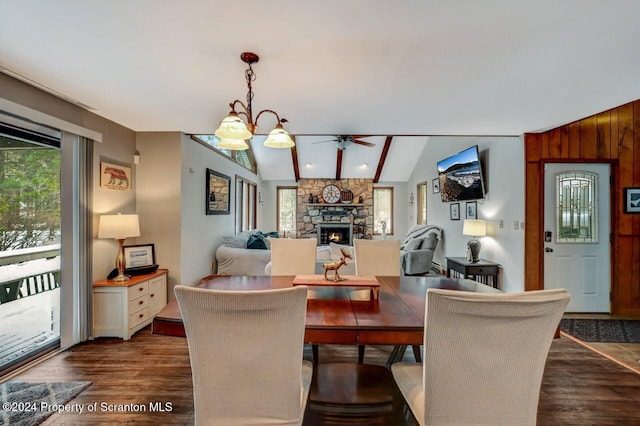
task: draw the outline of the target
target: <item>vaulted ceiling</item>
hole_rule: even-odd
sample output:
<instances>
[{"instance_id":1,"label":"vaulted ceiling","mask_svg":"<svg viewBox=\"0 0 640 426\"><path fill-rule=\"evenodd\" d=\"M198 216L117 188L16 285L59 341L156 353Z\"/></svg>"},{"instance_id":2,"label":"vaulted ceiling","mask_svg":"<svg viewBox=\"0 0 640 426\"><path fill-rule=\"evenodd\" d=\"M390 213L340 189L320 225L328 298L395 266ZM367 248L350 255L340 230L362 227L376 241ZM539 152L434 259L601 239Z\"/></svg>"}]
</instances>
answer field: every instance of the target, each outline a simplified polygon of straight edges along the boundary
<instances>
[{"instance_id":1,"label":"vaulted ceiling","mask_svg":"<svg viewBox=\"0 0 640 426\"><path fill-rule=\"evenodd\" d=\"M254 68L254 111L270 108L289 120L285 127L295 138L300 177L332 177L340 170L342 177L375 177L387 137L392 135L380 181L405 181L429 135L514 135L548 129L640 98L638 41L640 37L640 1L539 0L534 2L421 0L389 1L353 0L300 1L286 0L255 1L167 0L0 0L0 70L86 106L95 113L137 131L182 131L188 133L212 133L234 99L244 100L247 91L240 53L249 50L261 56ZM262 149L259 134L251 141L263 179L294 179L291 151ZM365 139L376 146L347 145L340 163L334 143L314 143L341 135L373 135ZM276 122L267 114L260 119L260 134L268 132Z\"/></svg>"}]
</instances>

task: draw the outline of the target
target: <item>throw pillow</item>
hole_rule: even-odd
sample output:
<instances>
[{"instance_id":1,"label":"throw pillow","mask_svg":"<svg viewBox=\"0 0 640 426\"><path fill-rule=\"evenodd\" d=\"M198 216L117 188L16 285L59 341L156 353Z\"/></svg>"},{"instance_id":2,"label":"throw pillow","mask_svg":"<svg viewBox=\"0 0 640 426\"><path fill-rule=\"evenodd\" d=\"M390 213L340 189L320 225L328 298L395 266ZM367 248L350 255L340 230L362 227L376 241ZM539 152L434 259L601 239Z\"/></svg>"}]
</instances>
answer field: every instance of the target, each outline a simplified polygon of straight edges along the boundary
<instances>
[{"instance_id":1,"label":"throw pillow","mask_svg":"<svg viewBox=\"0 0 640 426\"><path fill-rule=\"evenodd\" d=\"M347 263L354 262L354 250L353 246L344 245L333 243L329 244L331 255L331 261L339 261L342 256L341 249L343 249L348 253L353 257L350 259L346 259Z\"/></svg>"},{"instance_id":2,"label":"throw pillow","mask_svg":"<svg viewBox=\"0 0 640 426\"><path fill-rule=\"evenodd\" d=\"M264 236L260 231L249 236L249 238L247 242L247 249L258 249L267 250L268 248L267 243Z\"/></svg>"},{"instance_id":3,"label":"throw pillow","mask_svg":"<svg viewBox=\"0 0 640 426\"><path fill-rule=\"evenodd\" d=\"M246 248L248 240L247 236L241 233L235 236L232 236L224 237L224 241L226 246L228 247L235 248Z\"/></svg>"},{"instance_id":4,"label":"throw pillow","mask_svg":"<svg viewBox=\"0 0 640 426\"><path fill-rule=\"evenodd\" d=\"M327 262L332 260L331 257L331 251L329 247L327 246L318 246L316 250L317 252L316 256L316 260L319 261Z\"/></svg>"},{"instance_id":5,"label":"throw pillow","mask_svg":"<svg viewBox=\"0 0 640 426\"><path fill-rule=\"evenodd\" d=\"M422 238L415 238L411 240L405 245L405 246L403 250L406 251L412 251L420 249L421 246L423 241Z\"/></svg>"}]
</instances>

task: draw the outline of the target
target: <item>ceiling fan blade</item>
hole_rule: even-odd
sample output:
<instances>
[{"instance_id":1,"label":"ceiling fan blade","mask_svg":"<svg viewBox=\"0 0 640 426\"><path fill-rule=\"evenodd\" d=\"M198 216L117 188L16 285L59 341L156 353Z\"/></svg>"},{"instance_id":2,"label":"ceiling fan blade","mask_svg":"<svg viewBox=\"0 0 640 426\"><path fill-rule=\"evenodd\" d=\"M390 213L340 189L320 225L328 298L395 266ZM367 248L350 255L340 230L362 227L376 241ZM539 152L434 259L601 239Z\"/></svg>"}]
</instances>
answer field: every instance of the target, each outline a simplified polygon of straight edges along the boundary
<instances>
[{"instance_id":1,"label":"ceiling fan blade","mask_svg":"<svg viewBox=\"0 0 640 426\"><path fill-rule=\"evenodd\" d=\"M375 145L376 144L372 143L355 139L353 139L352 143L358 144L369 147L374 147Z\"/></svg>"},{"instance_id":2,"label":"ceiling fan blade","mask_svg":"<svg viewBox=\"0 0 640 426\"><path fill-rule=\"evenodd\" d=\"M332 139L330 140L326 140L313 142L310 144L317 144L331 142L337 142L337 140L336 139Z\"/></svg>"}]
</instances>

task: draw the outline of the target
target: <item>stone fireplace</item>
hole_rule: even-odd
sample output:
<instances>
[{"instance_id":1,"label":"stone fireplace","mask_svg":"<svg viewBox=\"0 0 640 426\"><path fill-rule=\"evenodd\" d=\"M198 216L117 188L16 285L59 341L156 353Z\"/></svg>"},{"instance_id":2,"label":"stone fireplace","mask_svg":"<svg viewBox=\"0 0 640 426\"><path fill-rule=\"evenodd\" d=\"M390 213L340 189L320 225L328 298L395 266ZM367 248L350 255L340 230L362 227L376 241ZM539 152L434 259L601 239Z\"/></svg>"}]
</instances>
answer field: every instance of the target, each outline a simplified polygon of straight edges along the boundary
<instances>
[{"instance_id":1,"label":"stone fireplace","mask_svg":"<svg viewBox=\"0 0 640 426\"><path fill-rule=\"evenodd\" d=\"M371 234L373 222L373 179L344 179L340 180L324 179L301 179L298 184L296 232L297 236L301 238L318 237L318 245L325 245L332 241L329 237L333 237L333 242L353 245L353 238L371 238ZM327 203L322 198L322 191L325 186L330 184L336 185L340 190L347 189L353 194L353 198L336 203ZM326 234L325 229L333 230L334 235Z\"/></svg>"},{"instance_id":2,"label":"stone fireplace","mask_svg":"<svg viewBox=\"0 0 640 426\"><path fill-rule=\"evenodd\" d=\"M336 223L331 222L327 223L317 223L317 229L318 245L327 245L332 242L338 244L352 245L353 235L353 227L351 223Z\"/></svg>"}]
</instances>

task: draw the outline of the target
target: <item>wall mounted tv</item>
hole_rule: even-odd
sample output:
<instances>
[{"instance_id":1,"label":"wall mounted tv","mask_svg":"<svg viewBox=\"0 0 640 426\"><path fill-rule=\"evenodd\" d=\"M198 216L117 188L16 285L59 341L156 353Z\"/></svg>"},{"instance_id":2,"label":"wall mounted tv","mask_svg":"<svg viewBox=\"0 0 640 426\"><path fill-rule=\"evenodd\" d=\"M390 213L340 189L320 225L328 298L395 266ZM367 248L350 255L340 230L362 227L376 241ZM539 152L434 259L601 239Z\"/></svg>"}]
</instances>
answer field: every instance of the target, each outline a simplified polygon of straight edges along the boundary
<instances>
[{"instance_id":1,"label":"wall mounted tv","mask_svg":"<svg viewBox=\"0 0 640 426\"><path fill-rule=\"evenodd\" d=\"M440 188L441 198L443 202L448 202L483 199L485 194L483 177L478 152L478 147L476 145L438 162L437 165Z\"/></svg>"}]
</instances>

